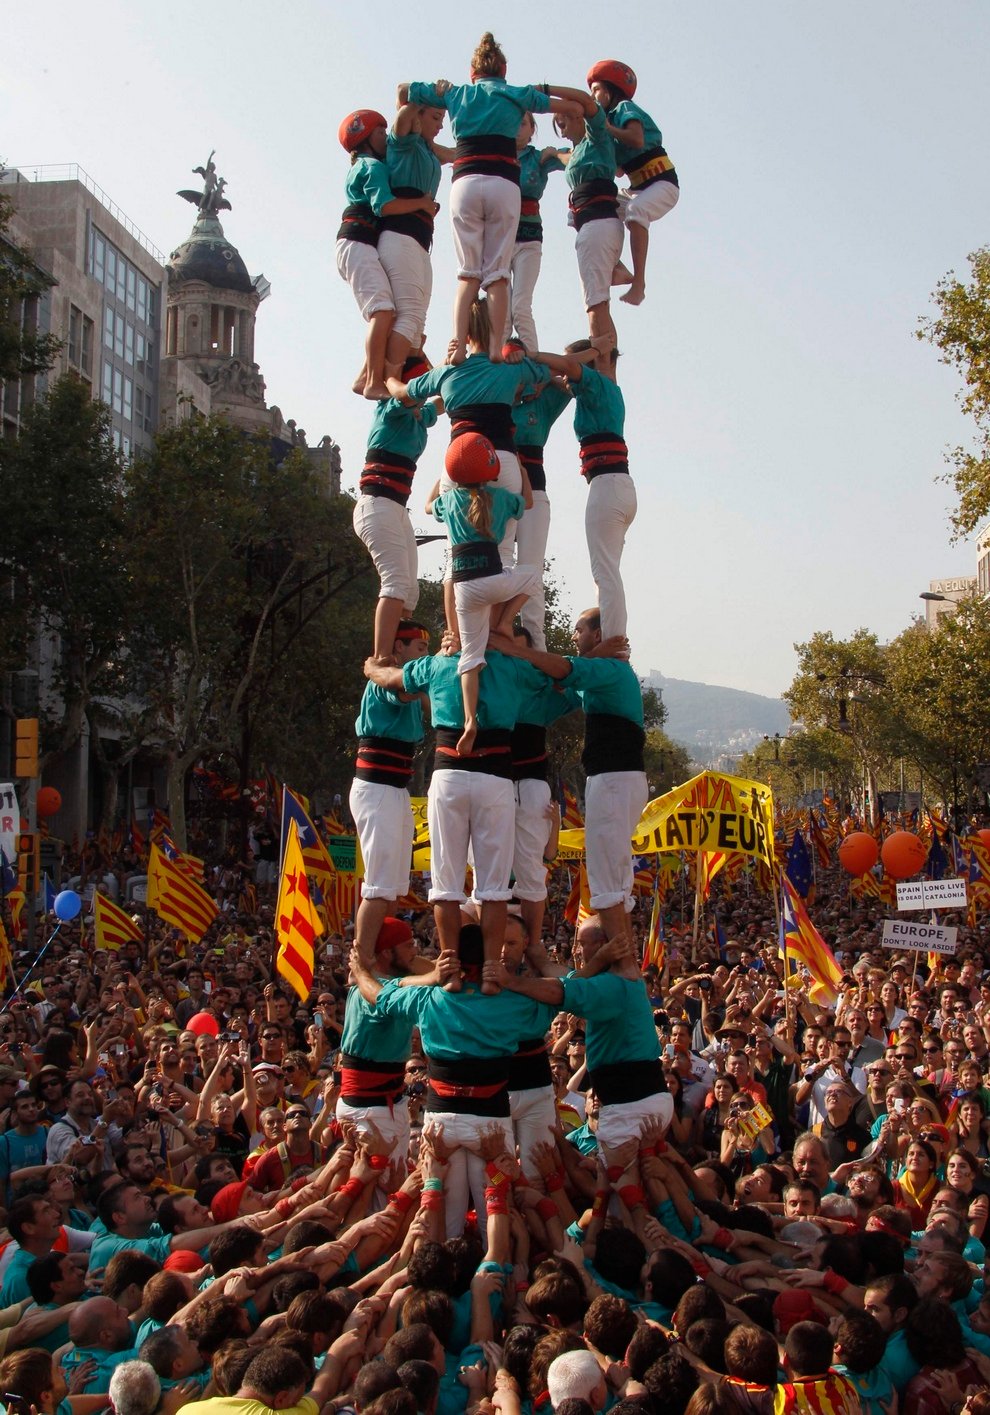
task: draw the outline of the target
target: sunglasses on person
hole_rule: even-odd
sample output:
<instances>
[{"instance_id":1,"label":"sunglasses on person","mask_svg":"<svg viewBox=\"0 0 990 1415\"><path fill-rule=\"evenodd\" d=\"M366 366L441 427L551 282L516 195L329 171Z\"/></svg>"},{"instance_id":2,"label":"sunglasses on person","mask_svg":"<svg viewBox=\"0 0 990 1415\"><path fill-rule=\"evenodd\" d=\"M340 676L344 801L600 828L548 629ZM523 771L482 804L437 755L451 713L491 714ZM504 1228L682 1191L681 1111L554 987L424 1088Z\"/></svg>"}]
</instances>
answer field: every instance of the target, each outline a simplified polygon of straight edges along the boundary
<instances>
[{"instance_id":1,"label":"sunglasses on person","mask_svg":"<svg viewBox=\"0 0 990 1415\"><path fill-rule=\"evenodd\" d=\"M919 1133L919 1138L926 1142L934 1144L945 1144L944 1137L936 1133L928 1131L923 1131Z\"/></svg>"},{"instance_id":2,"label":"sunglasses on person","mask_svg":"<svg viewBox=\"0 0 990 1415\"><path fill-rule=\"evenodd\" d=\"M923 1054L938 1054L942 1049L940 1046L934 1045L926 1045L922 1047Z\"/></svg>"},{"instance_id":3,"label":"sunglasses on person","mask_svg":"<svg viewBox=\"0 0 990 1415\"><path fill-rule=\"evenodd\" d=\"M282 1033L262 1033L261 1039L264 1041L283 1041Z\"/></svg>"},{"instance_id":4,"label":"sunglasses on person","mask_svg":"<svg viewBox=\"0 0 990 1415\"><path fill-rule=\"evenodd\" d=\"M895 1059L899 1061L904 1061L908 1062L916 1060L915 1053L908 1053L895 1053Z\"/></svg>"}]
</instances>

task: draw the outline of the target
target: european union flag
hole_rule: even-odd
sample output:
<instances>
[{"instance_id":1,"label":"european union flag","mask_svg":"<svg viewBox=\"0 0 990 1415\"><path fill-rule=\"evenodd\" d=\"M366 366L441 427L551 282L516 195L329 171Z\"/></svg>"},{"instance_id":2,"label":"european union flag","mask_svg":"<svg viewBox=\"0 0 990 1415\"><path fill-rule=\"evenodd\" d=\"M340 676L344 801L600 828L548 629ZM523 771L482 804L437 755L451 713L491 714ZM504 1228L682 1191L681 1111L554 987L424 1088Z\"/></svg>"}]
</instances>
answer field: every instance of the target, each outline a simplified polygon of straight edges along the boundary
<instances>
[{"instance_id":1,"label":"european union flag","mask_svg":"<svg viewBox=\"0 0 990 1415\"><path fill-rule=\"evenodd\" d=\"M806 842L801 832L797 829L786 859L786 872L794 888L803 900L807 900L811 891L813 876L811 855Z\"/></svg>"}]
</instances>

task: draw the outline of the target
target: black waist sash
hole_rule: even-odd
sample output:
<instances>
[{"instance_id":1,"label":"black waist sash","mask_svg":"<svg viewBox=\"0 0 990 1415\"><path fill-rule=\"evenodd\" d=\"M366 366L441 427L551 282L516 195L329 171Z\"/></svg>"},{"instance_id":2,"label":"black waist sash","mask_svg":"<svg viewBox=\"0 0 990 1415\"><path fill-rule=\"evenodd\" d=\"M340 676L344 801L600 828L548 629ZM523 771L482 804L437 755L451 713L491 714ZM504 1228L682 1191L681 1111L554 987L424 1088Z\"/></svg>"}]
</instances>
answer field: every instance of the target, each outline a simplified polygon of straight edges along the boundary
<instances>
[{"instance_id":1,"label":"black waist sash","mask_svg":"<svg viewBox=\"0 0 990 1415\"><path fill-rule=\"evenodd\" d=\"M355 778L374 783L406 788L412 775L415 744L404 740L379 737L361 737L358 741L358 748L355 763Z\"/></svg>"},{"instance_id":2,"label":"black waist sash","mask_svg":"<svg viewBox=\"0 0 990 1415\"><path fill-rule=\"evenodd\" d=\"M510 1091L520 1091L544 1088L552 1085L552 1077L546 1041L542 1038L537 1038L520 1042L518 1049L508 1060L508 1087Z\"/></svg>"},{"instance_id":3,"label":"black waist sash","mask_svg":"<svg viewBox=\"0 0 990 1415\"><path fill-rule=\"evenodd\" d=\"M436 732L436 742L434 758L434 771L441 770L471 771L506 779L510 779L512 767L509 729L479 729L472 751L465 755L459 755L456 750L456 744L461 735L461 729L437 727Z\"/></svg>"},{"instance_id":4,"label":"black waist sash","mask_svg":"<svg viewBox=\"0 0 990 1415\"><path fill-rule=\"evenodd\" d=\"M581 473L589 482L603 472L628 474L629 470L627 445L622 435L614 432L599 432L586 435L580 439L580 451Z\"/></svg>"},{"instance_id":5,"label":"black waist sash","mask_svg":"<svg viewBox=\"0 0 990 1415\"><path fill-rule=\"evenodd\" d=\"M492 175L501 177L518 187L520 183L520 171L515 138L490 135L482 135L463 139L456 142L452 181L468 175Z\"/></svg>"},{"instance_id":6,"label":"black waist sash","mask_svg":"<svg viewBox=\"0 0 990 1415\"><path fill-rule=\"evenodd\" d=\"M381 226L381 219L376 217L370 205L366 203L352 203L345 208L337 235L337 239L347 239L359 243L377 247Z\"/></svg>"},{"instance_id":7,"label":"black waist sash","mask_svg":"<svg viewBox=\"0 0 990 1415\"><path fill-rule=\"evenodd\" d=\"M381 220L381 229L412 237L427 253L431 250L434 236L434 216L425 210L420 210L399 215L383 216ZM391 189L395 198L414 198L429 195L413 187L396 186Z\"/></svg>"},{"instance_id":8,"label":"black waist sash","mask_svg":"<svg viewBox=\"0 0 990 1415\"><path fill-rule=\"evenodd\" d=\"M481 540L451 545L451 578L454 583L490 577L502 573L502 565L497 544L492 541Z\"/></svg>"},{"instance_id":9,"label":"black waist sash","mask_svg":"<svg viewBox=\"0 0 990 1415\"><path fill-rule=\"evenodd\" d=\"M389 1106L402 1096L405 1084L404 1061L382 1061L365 1058L341 1052L339 1066L341 1073L341 1096L346 1103L356 1106Z\"/></svg>"},{"instance_id":10,"label":"black waist sash","mask_svg":"<svg viewBox=\"0 0 990 1415\"><path fill-rule=\"evenodd\" d=\"M507 1082L508 1058L473 1058L453 1060L427 1057L429 1075L426 1110L505 1117L510 1114Z\"/></svg>"},{"instance_id":11,"label":"black waist sash","mask_svg":"<svg viewBox=\"0 0 990 1415\"><path fill-rule=\"evenodd\" d=\"M611 1105L631 1102L667 1092L667 1087L660 1059L645 1061L630 1061L601 1066L588 1073L589 1084L598 1098L601 1105Z\"/></svg>"},{"instance_id":12,"label":"black waist sash","mask_svg":"<svg viewBox=\"0 0 990 1415\"><path fill-rule=\"evenodd\" d=\"M522 467L526 470L532 490L546 491L546 476L544 464L544 447L533 444L517 444L516 453Z\"/></svg>"},{"instance_id":13,"label":"black waist sash","mask_svg":"<svg viewBox=\"0 0 990 1415\"><path fill-rule=\"evenodd\" d=\"M643 728L630 719L617 715L602 713L587 713L585 721L585 741L581 760L588 776L617 771L643 771L645 735Z\"/></svg>"},{"instance_id":14,"label":"black waist sash","mask_svg":"<svg viewBox=\"0 0 990 1415\"><path fill-rule=\"evenodd\" d=\"M369 447L359 483L359 489L362 493L392 500L401 505L407 505L417 464L411 458L383 449Z\"/></svg>"},{"instance_id":15,"label":"black waist sash","mask_svg":"<svg viewBox=\"0 0 990 1415\"><path fill-rule=\"evenodd\" d=\"M450 414L451 430L451 441L468 433L479 433L489 439L497 450L515 452L515 435L511 405L500 403L466 404Z\"/></svg>"},{"instance_id":16,"label":"black waist sash","mask_svg":"<svg viewBox=\"0 0 990 1415\"><path fill-rule=\"evenodd\" d=\"M573 225L579 230L590 221L611 218L618 218L618 191L615 180L598 178L576 184L569 193L568 204L573 217Z\"/></svg>"},{"instance_id":17,"label":"black waist sash","mask_svg":"<svg viewBox=\"0 0 990 1415\"><path fill-rule=\"evenodd\" d=\"M517 781L528 779L546 781L548 761L546 743L547 730L544 725L521 722L517 722L513 730L511 739L513 779Z\"/></svg>"}]
</instances>

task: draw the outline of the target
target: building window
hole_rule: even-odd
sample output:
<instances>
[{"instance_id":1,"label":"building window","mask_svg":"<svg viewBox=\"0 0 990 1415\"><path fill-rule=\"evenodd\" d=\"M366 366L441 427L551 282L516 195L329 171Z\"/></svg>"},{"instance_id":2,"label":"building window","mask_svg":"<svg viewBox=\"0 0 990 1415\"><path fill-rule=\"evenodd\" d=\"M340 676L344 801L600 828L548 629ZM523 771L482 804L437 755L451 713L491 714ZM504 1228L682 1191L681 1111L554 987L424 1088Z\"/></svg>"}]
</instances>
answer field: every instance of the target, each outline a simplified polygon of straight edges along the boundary
<instances>
[{"instance_id":1,"label":"building window","mask_svg":"<svg viewBox=\"0 0 990 1415\"><path fill-rule=\"evenodd\" d=\"M133 420L133 381L126 376L123 381L123 405L122 414L125 420L129 422Z\"/></svg>"},{"instance_id":2,"label":"building window","mask_svg":"<svg viewBox=\"0 0 990 1415\"><path fill-rule=\"evenodd\" d=\"M115 352L118 357L122 358L124 354L124 336L125 322L122 315L118 314L115 317L115 335L114 346Z\"/></svg>"},{"instance_id":3,"label":"building window","mask_svg":"<svg viewBox=\"0 0 990 1415\"><path fill-rule=\"evenodd\" d=\"M113 369L113 399L112 403L113 411L119 414L122 414L123 398L123 375L119 370Z\"/></svg>"},{"instance_id":4,"label":"building window","mask_svg":"<svg viewBox=\"0 0 990 1415\"><path fill-rule=\"evenodd\" d=\"M136 307L136 273L133 267L128 266L126 278L127 286L127 292L126 301L128 309L134 311Z\"/></svg>"},{"instance_id":5,"label":"building window","mask_svg":"<svg viewBox=\"0 0 990 1415\"><path fill-rule=\"evenodd\" d=\"M80 368L87 378L92 378L92 369L94 338L95 325L93 320L84 315L82 323L82 351Z\"/></svg>"},{"instance_id":6,"label":"building window","mask_svg":"<svg viewBox=\"0 0 990 1415\"><path fill-rule=\"evenodd\" d=\"M93 276L100 284L104 283L105 275L106 245L104 238L97 232L94 241Z\"/></svg>"},{"instance_id":7,"label":"building window","mask_svg":"<svg viewBox=\"0 0 990 1415\"><path fill-rule=\"evenodd\" d=\"M127 264L123 257L118 254L117 261L117 270L116 291L118 299L123 302L126 298L127 272Z\"/></svg>"},{"instance_id":8,"label":"building window","mask_svg":"<svg viewBox=\"0 0 990 1415\"><path fill-rule=\"evenodd\" d=\"M137 278L137 316L143 321L147 322L148 312L148 284L140 274Z\"/></svg>"},{"instance_id":9,"label":"building window","mask_svg":"<svg viewBox=\"0 0 990 1415\"><path fill-rule=\"evenodd\" d=\"M134 326L128 321L125 328L125 345L124 356L126 364L133 365L134 361Z\"/></svg>"},{"instance_id":10,"label":"building window","mask_svg":"<svg viewBox=\"0 0 990 1415\"><path fill-rule=\"evenodd\" d=\"M116 251L109 244L106 249L106 273L105 284L110 291L114 294L116 287L117 257Z\"/></svg>"},{"instance_id":11,"label":"building window","mask_svg":"<svg viewBox=\"0 0 990 1415\"><path fill-rule=\"evenodd\" d=\"M114 427L112 431L113 442L114 446L118 451L121 450L122 440L121 432L118 428Z\"/></svg>"},{"instance_id":12,"label":"building window","mask_svg":"<svg viewBox=\"0 0 990 1415\"><path fill-rule=\"evenodd\" d=\"M124 457L128 460L130 460L132 451L132 443L130 438L126 436L122 436L122 450Z\"/></svg>"},{"instance_id":13,"label":"building window","mask_svg":"<svg viewBox=\"0 0 990 1415\"><path fill-rule=\"evenodd\" d=\"M148 294L147 315L147 321L149 325L154 326L155 324L156 294L154 289L149 286Z\"/></svg>"},{"instance_id":14,"label":"building window","mask_svg":"<svg viewBox=\"0 0 990 1415\"><path fill-rule=\"evenodd\" d=\"M103 365L102 398L103 402L109 406L112 402L113 380L113 370L112 366L109 362L105 361Z\"/></svg>"},{"instance_id":15,"label":"building window","mask_svg":"<svg viewBox=\"0 0 990 1415\"><path fill-rule=\"evenodd\" d=\"M114 341L114 312L108 304L105 308L104 327L104 343L108 348L112 350Z\"/></svg>"},{"instance_id":16,"label":"building window","mask_svg":"<svg viewBox=\"0 0 990 1415\"><path fill-rule=\"evenodd\" d=\"M81 364L82 344L82 312L75 306L70 304L69 315L68 346L68 358L71 365L77 367Z\"/></svg>"}]
</instances>

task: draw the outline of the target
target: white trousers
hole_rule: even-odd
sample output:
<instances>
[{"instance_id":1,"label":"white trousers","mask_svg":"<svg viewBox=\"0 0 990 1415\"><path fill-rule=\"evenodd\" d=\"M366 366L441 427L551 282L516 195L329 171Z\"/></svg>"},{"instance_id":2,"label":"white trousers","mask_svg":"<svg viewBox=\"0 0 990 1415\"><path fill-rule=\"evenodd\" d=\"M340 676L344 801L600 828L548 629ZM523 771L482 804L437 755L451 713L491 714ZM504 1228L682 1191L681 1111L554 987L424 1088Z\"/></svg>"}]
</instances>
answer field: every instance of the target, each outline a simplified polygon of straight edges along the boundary
<instances>
[{"instance_id":1,"label":"white trousers","mask_svg":"<svg viewBox=\"0 0 990 1415\"><path fill-rule=\"evenodd\" d=\"M678 186L671 182L658 182L640 191L631 190L621 195L624 199L621 208L626 226L636 224L648 225L669 213L678 202L680 191Z\"/></svg>"},{"instance_id":2,"label":"white trousers","mask_svg":"<svg viewBox=\"0 0 990 1415\"><path fill-rule=\"evenodd\" d=\"M609 301L612 277L615 267L621 258L625 233L622 222L617 218L610 217L588 222L576 233L575 244L580 282L586 310Z\"/></svg>"},{"instance_id":3,"label":"white trousers","mask_svg":"<svg viewBox=\"0 0 990 1415\"><path fill-rule=\"evenodd\" d=\"M375 247L341 237L336 244L336 261L338 272L350 287L362 316L367 322L375 312L394 310L395 306L389 282Z\"/></svg>"},{"instance_id":4,"label":"white trousers","mask_svg":"<svg viewBox=\"0 0 990 1415\"><path fill-rule=\"evenodd\" d=\"M525 1176L532 1177L536 1172L533 1156L536 1145L552 1141L557 1115L553 1087L546 1086L509 1092L512 1124L519 1157Z\"/></svg>"},{"instance_id":5,"label":"white trousers","mask_svg":"<svg viewBox=\"0 0 990 1415\"><path fill-rule=\"evenodd\" d=\"M407 339L414 350L421 348L432 291L433 274L430 254L413 237L387 230L379 236L378 255L390 285L396 314L392 332Z\"/></svg>"},{"instance_id":6,"label":"white trousers","mask_svg":"<svg viewBox=\"0 0 990 1415\"><path fill-rule=\"evenodd\" d=\"M455 606L461 647L458 672L462 674L485 663L492 607L506 602L519 594L532 594L542 587L542 571L533 566L521 564L510 568L503 568L500 573L473 580L454 582Z\"/></svg>"},{"instance_id":7,"label":"white trousers","mask_svg":"<svg viewBox=\"0 0 990 1415\"><path fill-rule=\"evenodd\" d=\"M349 796L349 807L360 843L365 873L361 888L362 898L396 900L408 892L409 886L414 823L408 791L404 788L356 779L352 783Z\"/></svg>"},{"instance_id":8,"label":"white trousers","mask_svg":"<svg viewBox=\"0 0 990 1415\"><path fill-rule=\"evenodd\" d=\"M612 1149L628 1140L639 1137L643 1120L654 1117L660 1121L666 1131L674 1114L673 1097L667 1092L634 1101L600 1106L597 1134L598 1142Z\"/></svg>"},{"instance_id":9,"label":"white trousers","mask_svg":"<svg viewBox=\"0 0 990 1415\"><path fill-rule=\"evenodd\" d=\"M354 530L370 554L381 582L380 597L401 600L407 617L414 611L419 597L418 570L418 549L408 510L402 505L386 497L361 494L356 502L352 520Z\"/></svg>"},{"instance_id":10,"label":"white trousers","mask_svg":"<svg viewBox=\"0 0 990 1415\"><path fill-rule=\"evenodd\" d=\"M540 270L542 258L542 242L538 241L515 242L510 268L511 274L510 313L506 331L506 338L514 331L524 344L527 353L531 354L540 350L533 314L533 297Z\"/></svg>"},{"instance_id":11,"label":"white trousers","mask_svg":"<svg viewBox=\"0 0 990 1415\"><path fill-rule=\"evenodd\" d=\"M443 769L433 772L428 793L428 822L431 845L431 875L430 902L464 901L469 841L473 849L474 894L481 902L511 899L510 878L513 850L515 805L512 781L474 771Z\"/></svg>"},{"instance_id":12,"label":"white trousers","mask_svg":"<svg viewBox=\"0 0 990 1415\"><path fill-rule=\"evenodd\" d=\"M513 250L520 215L521 195L518 185L502 177L477 174L459 178L451 184L450 207L452 233L459 278L480 280L482 288L509 277Z\"/></svg>"},{"instance_id":13,"label":"white trousers","mask_svg":"<svg viewBox=\"0 0 990 1415\"><path fill-rule=\"evenodd\" d=\"M648 788L645 773L637 771L618 771L589 775L586 782L585 838L586 860L591 908L595 911L623 904L627 912L632 910L633 869L631 847L631 839L648 799Z\"/></svg>"},{"instance_id":14,"label":"white trousers","mask_svg":"<svg viewBox=\"0 0 990 1415\"><path fill-rule=\"evenodd\" d=\"M538 902L547 898L546 868L542 862L549 834L551 794L548 782L532 779L524 779L515 783L515 826L512 868L514 876L514 892L517 899Z\"/></svg>"},{"instance_id":15,"label":"white trousers","mask_svg":"<svg viewBox=\"0 0 990 1415\"><path fill-rule=\"evenodd\" d=\"M485 1195L486 1180L485 1163L478 1154L464 1146L478 1143L483 1133L496 1126L502 1131L508 1153L513 1153L515 1140L510 1119L481 1115L430 1111L425 1114L423 1132L426 1137L439 1126L443 1126L443 1141L446 1146L458 1146L451 1155L445 1182L446 1238L462 1235L470 1197L479 1219L479 1225L484 1226L486 1212Z\"/></svg>"},{"instance_id":16,"label":"white trousers","mask_svg":"<svg viewBox=\"0 0 990 1415\"><path fill-rule=\"evenodd\" d=\"M352 1123L362 1135L372 1135L371 1125L376 1127L387 1142L395 1142L392 1159L407 1159L409 1151L410 1123L407 1098L402 1097L391 1106L353 1106L342 1098L338 1099L335 1113L338 1121Z\"/></svg>"},{"instance_id":17,"label":"white trousers","mask_svg":"<svg viewBox=\"0 0 990 1415\"><path fill-rule=\"evenodd\" d=\"M550 502L546 491L538 490L532 493L533 504L516 524L515 541L519 563L537 567L540 581L521 611L521 621L532 637L534 650L546 652L545 625L545 588L543 578L551 516Z\"/></svg>"},{"instance_id":18,"label":"white trousers","mask_svg":"<svg viewBox=\"0 0 990 1415\"><path fill-rule=\"evenodd\" d=\"M631 474L606 472L593 477L589 485L585 517L585 525L591 572L597 586L602 638L626 634L627 624L626 600L620 567L627 529L635 518L637 507L636 491Z\"/></svg>"}]
</instances>

